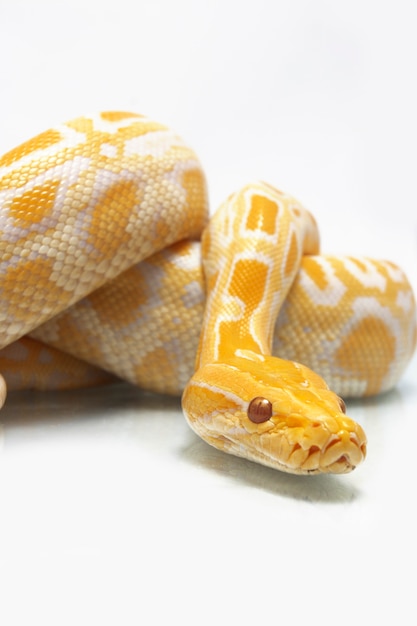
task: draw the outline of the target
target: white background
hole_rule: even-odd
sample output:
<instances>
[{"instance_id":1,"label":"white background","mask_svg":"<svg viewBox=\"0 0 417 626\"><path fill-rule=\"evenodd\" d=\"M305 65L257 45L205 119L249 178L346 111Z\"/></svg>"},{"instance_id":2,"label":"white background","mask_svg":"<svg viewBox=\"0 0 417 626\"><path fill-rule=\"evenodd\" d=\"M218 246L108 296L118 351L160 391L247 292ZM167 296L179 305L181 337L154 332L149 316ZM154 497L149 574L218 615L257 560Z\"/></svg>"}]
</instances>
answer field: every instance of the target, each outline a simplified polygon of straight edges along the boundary
<instances>
[{"instance_id":1,"label":"white background","mask_svg":"<svg viewBox=\"0 0 417 626\"><path fill-rule=\"evenodd\" d=\"M293 477L218 453L199 441L184 423L177 400L144 396L129 387L58 394L11 396L0 418L0 623L5 626L176 624L374 624L383 619L404 625L415 624L416 501L415 441L417 437L417 361L415 357L398 389L383 397L349 404L349 414L363 424L369 439L369 459L352 474L341 477ZM315 215L321 228L324 251L387 257L403 266L417 291L417 199L415 188L417 159L416 20L413 1L338 0L217 0L83 1L0 0L0 153L58 122L86 112L112 108L146 113L172 126L197 150L207 173L212 207L243 183L262 178L297 196Z\"/></svg>"}]
</instances>

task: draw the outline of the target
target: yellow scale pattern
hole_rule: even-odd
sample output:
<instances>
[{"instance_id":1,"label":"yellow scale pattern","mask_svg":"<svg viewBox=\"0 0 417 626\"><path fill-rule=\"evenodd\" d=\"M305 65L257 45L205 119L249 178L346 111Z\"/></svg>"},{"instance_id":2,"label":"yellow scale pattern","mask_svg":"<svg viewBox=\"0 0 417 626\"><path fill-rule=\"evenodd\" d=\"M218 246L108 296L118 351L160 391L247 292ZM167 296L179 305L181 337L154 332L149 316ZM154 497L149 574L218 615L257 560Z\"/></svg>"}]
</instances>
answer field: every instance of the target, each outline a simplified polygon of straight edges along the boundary
<instances>
[{"instance_id":1,"label":"yellow scale pattern","mask_svg":"<svg viewBox=\"0 0 417 626\"><path fill-rule=\"evenodd\" d=\"M267 185L250 185L228 199L210 222L200 245L200 235L208 220L206 180L195 154L172 130L139 114L106 112L93 117L82 117L43 133L0 158L0 368L9 388L62 388L108 382L118 377L148 389L180 395L193 374L201 329L197 387L192 381L184 395L184 410L193 428L213 445L290 472L347 471L360 462L365 450L365 436L358 426L340 427L340 399L329 391L321 376L339 396L361 396L385 391L396 384L411 357L416 342L415 302L407 277L393 263L319 255L315 219L295 200ZM287 400L281 400L280 418L275 415L266 424L247 423L248 391L254 395L260 380L255 381L272 351L285 360L301 362L316 372L312 377L319 413L329 412L334 428L319 428L323 416L312 410L309 420L302 414L303 396L288 391L294 381L304 389L308 370L279 360ZM244 382L225 387L225 365L233 370L244 368ZM222 361L221 374L199 380L201 370ZM284 420L282 408L293 393L290 415ZM277 385L276 371L263 373L268 384ZM204 415L192 416L205 398ZM230 429L241 434L233 444Z\"/></svg>"}]
</instances>

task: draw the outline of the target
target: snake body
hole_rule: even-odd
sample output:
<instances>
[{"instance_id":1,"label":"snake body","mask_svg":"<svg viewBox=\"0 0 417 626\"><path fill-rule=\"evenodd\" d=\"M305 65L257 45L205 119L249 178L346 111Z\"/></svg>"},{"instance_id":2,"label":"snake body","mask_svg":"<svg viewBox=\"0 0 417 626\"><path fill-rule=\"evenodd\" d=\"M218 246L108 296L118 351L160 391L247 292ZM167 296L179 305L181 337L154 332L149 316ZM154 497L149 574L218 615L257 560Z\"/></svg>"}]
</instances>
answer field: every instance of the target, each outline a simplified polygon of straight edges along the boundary
<instances>
[{"instance_id":1,"label":"snake body","mask_svg":"<svg viewBox=\"0 0 417 626\"><path fill-rule=\"evenodd\" d=\"M365 456L366 442L362 428L347 417L340 396L363 396L385 391L396 384L411 357L416 341L415 299L405 274L390 262L319 255L316 221L295 199L262 182L249 185L230 196L209 221L206 182L199 162L193 151L170 129L148 118L130 113L109 112L77 119L41 134L0 158L0 290L0 367L9 388L35 387L44 388L93 384L116 376L157 392L183 394L183 410L192 428L217 448L293 473L346 472L356 466Z\"/></svg>"}]
</instances>

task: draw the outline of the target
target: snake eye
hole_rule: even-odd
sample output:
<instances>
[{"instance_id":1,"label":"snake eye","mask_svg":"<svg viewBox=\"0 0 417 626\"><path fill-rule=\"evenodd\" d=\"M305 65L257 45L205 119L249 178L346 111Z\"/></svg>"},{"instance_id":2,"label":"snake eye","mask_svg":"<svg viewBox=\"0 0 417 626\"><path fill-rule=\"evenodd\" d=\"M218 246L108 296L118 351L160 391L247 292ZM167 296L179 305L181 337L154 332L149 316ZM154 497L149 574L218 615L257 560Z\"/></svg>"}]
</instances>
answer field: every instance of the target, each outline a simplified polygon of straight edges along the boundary
<instances>
[{"instance_id":1,"label":"snake eye","mask_svg":"<svg viewBox=\"0 0 417 626\"><path fill-rule=\"evenodd\" d=\"M339 403L340 409L342 412L342 413L346 414L346 405L343 399L341 398L339 398Z\"/></svg>"},{"instance_id":2,"label":"snake eye","mask_svg":"<svg viewBox=\"0 0 417 626\"><path fill-rule=\"evenodd\" d=\"M271 418L272 414L272 405L270 401L265 398L261 397L255 397L250 403L248 407L247 413L250 420L255 423L262 423L267 421Z\"/></svg>"}]
</instances>

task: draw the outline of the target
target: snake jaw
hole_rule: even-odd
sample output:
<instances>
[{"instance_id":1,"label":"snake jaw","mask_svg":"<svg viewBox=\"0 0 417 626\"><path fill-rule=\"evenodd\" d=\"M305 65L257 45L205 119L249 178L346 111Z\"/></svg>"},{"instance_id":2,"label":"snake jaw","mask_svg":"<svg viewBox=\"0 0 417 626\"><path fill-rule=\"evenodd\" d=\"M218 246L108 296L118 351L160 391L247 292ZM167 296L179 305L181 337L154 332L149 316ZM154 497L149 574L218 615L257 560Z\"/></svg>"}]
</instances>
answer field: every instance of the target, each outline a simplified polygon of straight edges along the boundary
<instances>
[{"instance_id":1,"label":"snake jaw","mask_svg":"<svg viewBox=\"0 0 417 626\"><path fill-rule=\"evenodd\" d=\"M344 430L332 434L323 430L327 437L326 443L321 447L314 443L310 444L302 440L296 440L291 432L263 433L250 433L243 427L230 425L233 419L239 418L237 413L219 413L206 420L195 421L188 419L191 426L207 443L225 452L286 472L296 474L308 474L331 473L337 474L348 473L355 469L364 459L366 455L366 440L362 430L357 433ZM229 428L224 427L229 422ZM218 427L222 423L222 429Z\"/></svg>"},{"instance_id":2,"label":"snake jaw","mask_svg":"<svg viewBox=\"0 0 417 626\"><path fill-rule=\"evenodd\" d=\"M364 459L366 454L366 441L363 433L354 433L343 430L334 434L324 431L327 436L326 442L321 448L314 443L310 444L302 440L296 440L291 432L265 433L249 433L243 428L234 427L221 433L213 427L220 422L224 422L225 415L219 414L213 417L212 425L193 424L193 429L208 443L221 450L262 464L286 472L296 474L308 474L331 473L340 474L349 472L356 468ZM227 415L229 421L232 415Z\"/></svg>"},{"instance_id":3,"label":"snake jaw","mask_svg":"<svg viewBox=\"0 0 417 626\"><path fill-rule=\"evenodd\" d=\"M286 463L287 471L299 474L330 473L340 474L349 472L356 468L363 460L366 454L366 440L362 429L352 422L355 427L355 431L341 430L336 433L327 432L327 440L321 447L314 443L294 442L288 444L289 452Z\"/></svg>"}]
</instances>

